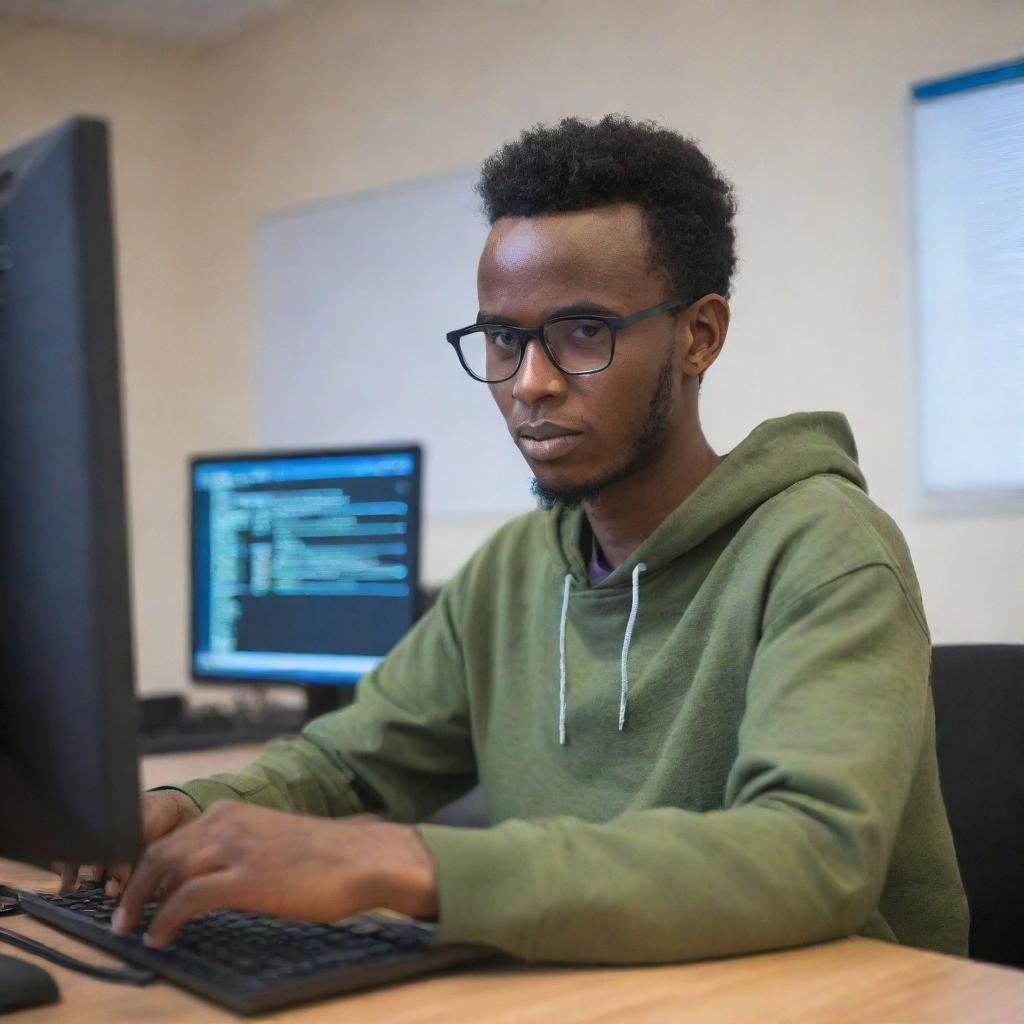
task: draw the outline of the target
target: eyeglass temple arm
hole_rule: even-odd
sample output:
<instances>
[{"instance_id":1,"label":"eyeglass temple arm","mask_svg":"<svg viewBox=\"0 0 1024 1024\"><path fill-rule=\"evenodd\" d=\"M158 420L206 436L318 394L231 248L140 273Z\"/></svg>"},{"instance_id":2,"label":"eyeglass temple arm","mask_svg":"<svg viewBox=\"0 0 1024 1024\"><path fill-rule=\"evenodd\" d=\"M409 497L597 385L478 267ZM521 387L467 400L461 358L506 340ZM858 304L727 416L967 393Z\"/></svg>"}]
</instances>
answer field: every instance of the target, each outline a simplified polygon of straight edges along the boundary
<instances>
[{"instance_id":1,"label":"eyeglass temple arm","mask_svg":"<svg viewBox=\"0 0 1024 1024\"><path fill-rule=\"evenodd\" d=\"M686 299L677 299L665 302L655 306L624 317L619 319L619 327L625 327L644 319L655 316L682 306L686 306L690 304Z\"/></svg>"}]
</instances>

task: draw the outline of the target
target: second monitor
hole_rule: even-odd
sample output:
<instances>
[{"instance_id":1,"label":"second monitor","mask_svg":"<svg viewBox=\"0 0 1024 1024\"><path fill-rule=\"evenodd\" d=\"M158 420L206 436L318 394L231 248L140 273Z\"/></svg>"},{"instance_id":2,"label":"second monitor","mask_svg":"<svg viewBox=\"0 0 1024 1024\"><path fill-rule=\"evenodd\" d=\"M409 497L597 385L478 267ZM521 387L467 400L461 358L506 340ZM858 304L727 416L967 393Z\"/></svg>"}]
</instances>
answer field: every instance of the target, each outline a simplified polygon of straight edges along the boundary
<instances>
[{"instance_id":1,"label":"second monitor","mask_svg":"<svg viewBox=\"0 0 1024 1024\"><path fill-rule=\"evenodd\" d=\"M418 609L421 449L415 444L394 447L200 457L192 460L192 675L198 681L304 684L321 710L344 701L353 684L380 661L413 624Z\"/></svg>"}]
</instances>

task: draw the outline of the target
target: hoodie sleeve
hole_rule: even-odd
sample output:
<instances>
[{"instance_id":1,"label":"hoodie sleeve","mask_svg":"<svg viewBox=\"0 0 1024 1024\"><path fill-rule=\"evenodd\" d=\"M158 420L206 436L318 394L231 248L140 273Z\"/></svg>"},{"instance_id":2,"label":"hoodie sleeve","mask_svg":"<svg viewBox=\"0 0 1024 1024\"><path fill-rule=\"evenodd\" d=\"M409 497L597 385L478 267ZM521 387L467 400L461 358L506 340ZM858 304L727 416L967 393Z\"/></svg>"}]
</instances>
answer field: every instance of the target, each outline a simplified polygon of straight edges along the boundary
<instances>
[{"instance_id":1,"label":"hoodie sleeve","mask_svg":"<svg viewBox=\"0 0 1024 1024\"><path fill-rule=\"evenodd\" d=\"M858 932L875 913L898 827L928 728L930 644L925 629L891 568L875 563L844 573L794 600L766 623L748 682L747 703L723 809L703 814L668 806L627 812L603 824L559 816L507 822L482 831L423 824L419 829L435 861L439 900L438 940L487 943L528 959L601 963L667 962L728 955L822 941Z\"/></svg>"},{"instance_id":2,"label":"hoodie sleeve","mask_svg":"<svg viewBox=\"0 0 1024 1024\"><path fill-rule=\"evenodd\" d=\"M222 798L324 816L340 816L365 812L380 813L399 821L420 821L471 789L477 778L470 728L463 658L452 610L453 586L448 585L434 605L379 666L360 679L353 704L312 721L299 736L271 743L241 772L216 775L174 787L188 794L201 809Z\"/></svg>"}]
</instances>

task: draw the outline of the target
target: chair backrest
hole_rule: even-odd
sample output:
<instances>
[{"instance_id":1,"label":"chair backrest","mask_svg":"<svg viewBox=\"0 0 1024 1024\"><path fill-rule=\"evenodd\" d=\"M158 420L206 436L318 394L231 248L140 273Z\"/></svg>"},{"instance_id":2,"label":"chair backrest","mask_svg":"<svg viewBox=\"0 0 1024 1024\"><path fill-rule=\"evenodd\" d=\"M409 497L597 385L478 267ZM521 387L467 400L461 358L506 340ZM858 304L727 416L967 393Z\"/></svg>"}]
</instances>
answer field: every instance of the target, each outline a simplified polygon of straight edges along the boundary
<instances>
[{"instance_id":1,"label":"chair backrest","mask_svg":"<svg viewBox=\"0 0 1024 1024\"><path fill-rule=\"evenodd\" d=\"M932 685L936 717L937 748L940 779L971 914L970 955L979 960L1024 967L1024 645L958 645L933 648Z\"/></svg>"}]
</instances>

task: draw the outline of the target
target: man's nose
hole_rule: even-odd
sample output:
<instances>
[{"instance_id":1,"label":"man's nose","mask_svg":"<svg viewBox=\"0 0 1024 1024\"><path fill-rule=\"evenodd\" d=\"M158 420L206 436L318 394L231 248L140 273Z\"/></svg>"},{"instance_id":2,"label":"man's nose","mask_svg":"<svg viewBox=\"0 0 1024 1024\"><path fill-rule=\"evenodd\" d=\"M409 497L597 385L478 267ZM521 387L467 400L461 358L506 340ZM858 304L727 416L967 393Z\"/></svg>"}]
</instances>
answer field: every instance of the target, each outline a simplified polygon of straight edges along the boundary
<instances>
[{"instance_id":1,"label":"man's nose","mask_svg":"<svg viewBox=\"0 0 1024 1024\"><path fill-rule=\"evenodd\" d=\"M513 397L527 405L535 405L544 397L562 394L566 388L565 377L548 357L536 335L526 339L522 362L513 382Z\"/></svg>"}]
</instances>

